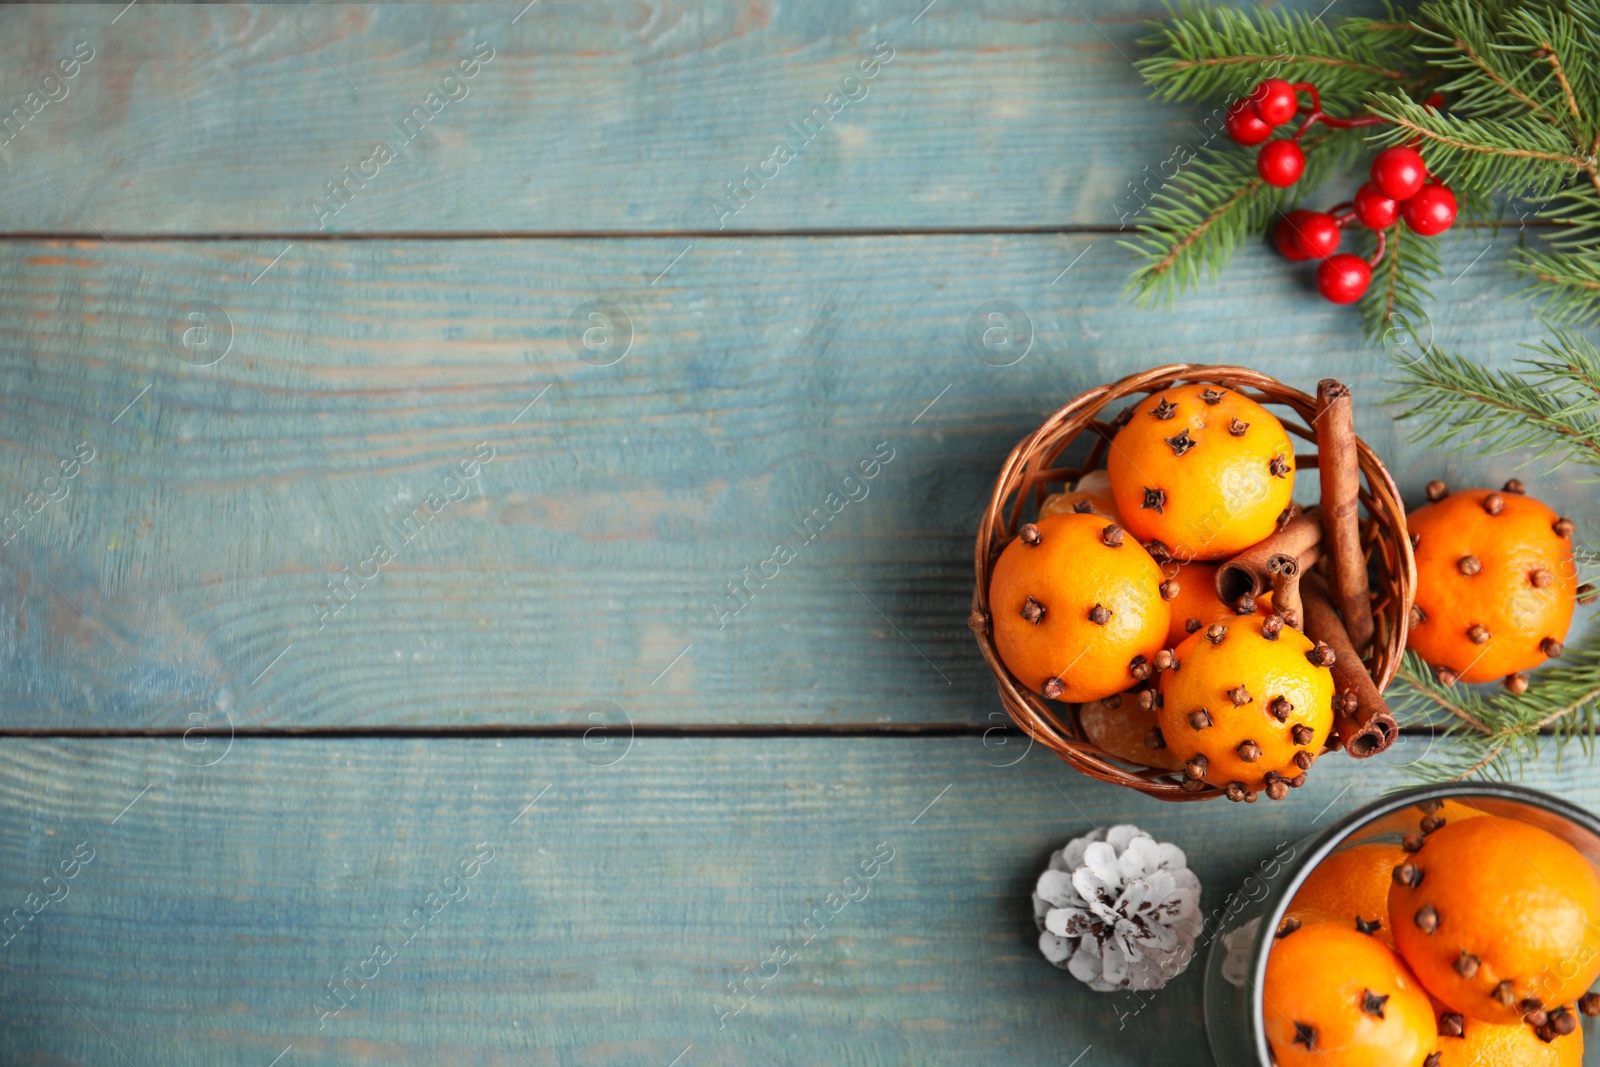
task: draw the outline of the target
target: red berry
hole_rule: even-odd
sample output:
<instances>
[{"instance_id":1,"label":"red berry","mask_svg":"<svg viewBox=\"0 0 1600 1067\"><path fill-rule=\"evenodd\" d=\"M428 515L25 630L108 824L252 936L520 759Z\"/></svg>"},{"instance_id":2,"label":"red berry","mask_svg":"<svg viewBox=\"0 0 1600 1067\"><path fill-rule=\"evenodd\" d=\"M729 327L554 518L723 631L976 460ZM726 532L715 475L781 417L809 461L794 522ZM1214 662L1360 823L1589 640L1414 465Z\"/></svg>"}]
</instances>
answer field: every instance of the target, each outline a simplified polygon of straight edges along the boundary
<instances>
[{"instance_id":1,"label":"red berry","mask_svg":"<svg viewBox=\"0 0 1600 1067\"><path fill-rule=\"evenodd\" d=\"M1258 117L1246 98L1236 102L1227 109L1225 124L1230 136L1239 144L1249 146L1259 144L1269 138L1273 128Z\"/></svg>"},{"instance_id":2,"label":"red berry","mask_svg":"<svg viewBox=\"0 0 1600 1067\"><path fill-rule=\"evenodd\" d=\"M1262 147L1258 155L1257 170L1262 179L1272 186L1284 188L1294 184L1302 176L1305 165L1305 156L1299 145L1294 141L1285 139L1269 142Z\"/></svg>"},{"instance_id":3,"label":"red berry","mask_svg":"<svg viewBox=\"0 0 1600 1067\"><path fill-rule=\"evenodd\" d=\"M1252 91L1250 99L1253 110L1262 121L1275 128L1293 118L1298 109L1298 101L1296 91L1290 83L1278 78L1269 78L1257 85Z\"/></svg>"},{"instance_id":4,"label":"red berry","mask_svg":"<svg viewBox=\"0 0 1600 1067\"><path fill-rule=\"evenodd\" d=\"M1455 220L1457 212L1457 201L1452 191L1442 184L1428 183L1414 197L1404 203L1402 213L1406 225L1413 231L1422 236L1429 237L1436 236L1450 227Z\"/></svg>"},{"instance_id":5,"label":"red berry","mask_svg":"<svg viewBox=\"0 0 1600 1067\"><path fill-rule=\"evenodd\" d=\"M1394 224L1400 214L1400 203L1384 194L1374 183L1368 181L1359 188L1353 199L1353 206L1357 219L1364 225L1373 230L1382 230Z\"/></svg>"},{"instance_id":6,"label":"red berry","mask_svg":"<svg viewBox=\"0 0 1600 1067\"><path fill-rule=\"evenodd\" d=\"M1426 177L1426 166L1422 157L1416 150L1408 147L1398 146L1385 149L1374 159L1370 173L1373 182L1384 195L1392 199L1402 201L1408 200L1422 188Z\"/></svg>"},{"instance_id":7,"label":"red berry","mask_svg":"<svg viewBox=\"0 0 1600 1067\"><path fill-rule=\"evenodd\" d=\"M1341 230L1336 220L1330 215L1314 211L1298 223L1295 236L1300 249L1309 258L1321 260L1331 255L1337 250L1341 236Z\"/></svg>"},{"instance_id":8,"label":"red berry","mask_svg":"<svg viewBox=\"0 0 1600 1067\"><path fill-rule=\"evenodd\" d=\"M1295 209L1290 212L1277 223L1274 229L1274 243L1279 253L1291 261L1302 261L1308 258L1307 254L1301 249L1297 234L1305 220L1314 214L1306 209Z\"/></svg>"},{"instance_id":9,"label":"red berry","mask_svg":"<svg viewBox=\"0 0 1600 1067\"><path fill-rule=\"evenodd\" d=\"M1339 254L1327 259L1321 263L1317 271L1317 285L1320 292L1327 300L1340 305L1353 303L1366 291L1371 279L1371 267L1358 256L1350 254Z\"/></svg>"}]
</instances>

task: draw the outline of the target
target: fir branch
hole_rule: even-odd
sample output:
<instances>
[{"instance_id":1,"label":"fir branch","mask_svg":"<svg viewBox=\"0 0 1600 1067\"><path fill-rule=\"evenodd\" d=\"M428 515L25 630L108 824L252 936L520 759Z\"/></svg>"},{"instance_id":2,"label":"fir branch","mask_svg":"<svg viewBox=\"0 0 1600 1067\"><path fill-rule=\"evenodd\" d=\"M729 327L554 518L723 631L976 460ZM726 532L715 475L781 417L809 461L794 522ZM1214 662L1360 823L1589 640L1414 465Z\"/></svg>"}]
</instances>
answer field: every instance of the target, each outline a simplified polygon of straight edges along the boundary
<instances>
[{"instance_id":1,"label":"fir branch","mask_svg":"<svg viewBox=\"0 0 1600 1067\"><path fill-rule=\"evenodd\" d=\"M1541 356L1519 360L1522 371L1489 369L1460 356L1430 348L1415 362L1403 369L1389 402L1410 404L1398 417L1423 420L1415 435L1428 444L1490 457L1528 449L1531 460L1554 456L1559 461L1575 459L1600 468L1600 354L1584 337L1558 331L1553 342L1527 347Z\"/></svg>"},{"instance_id":2,"label":"fir branch","mask_svg":"<svg viewBox=\"0 0 1600 1067\"><path fill-rule=\"evenodd\" d=\"M1170 182L1154 195L1145 209L1134 240L1119 242L1146 260L1132 275L1128 287L1142 303L1168 303L1206 277L1214 277L1226 266L1237 246L1254 239L1276 221L1298 193L1266 185L1255 172L1253 154L1243 153L1231 144L1218 148L1204 146ZM1301 185L1316 185L1346 165L1361 143L1360 132L1319 127L1302 140L1308 164Z\"/></svg>"},{"instance_id":3,"label":"fir branch","mask_svg":"<svg viewBox=\"0 0 1600 1067\"><path fill-rule=\"evenodd\" d=\"M1530 4L1515 10L1507 20L1507 39L1522 42L1536 62L1545 65L1564 106L1563 118L1579 143L1588 141L1595 131L1595 119L1600 116L1600 99L1595 92L1593 54L1596 38L1592 27L1587 27L1555 5Z\"/></svg>"},{"instance_id":4,"label":"fir branch","mask_svg":"<svg viewBox=\"0 0 1600 1067\"><path fill-rule=\"evenodd\" d=\"M1283 12L1265 8L1246 12L1226 7L1207 8L1191 0L1184 0L1167 22L1155 24L1155 32L1140 42L1156 53L1134 64L1162 99L1238 98L1268 75L1292 81L1315 81L1325 100L1354 107L1366 90L1417 80L1404 66L1405 42L1403 35L1374 33L1364 20L1325 21L1302 12Z\"/></svg>"},{"instance_id":5,"label":"fir branch","mask_svg":"<svg viewBox=\"0 0 1600 1067\"><path fill-rule=\"evenodd\" d=\"M1437 726L1441 709L1453 718L1443 735L1449 741L1436 758L1433 749L1406 769L1417 778L1458 780L1471 777L1513 778L1523 760L1538 757L1544 738L1554 734L1558 752L1570 740L1578 739L1586 751L1591 749L1593 729L1600 711L1600 634L1596 634L1537 671L1525 693L1496 692L1491 696L1462 684L1443 687L1416 653L1407 652L1388 694L1390 706L1403 726Z\"/></svg>"},{"instance_id":6,"label":"fir branch","mask_svg":"<svg viewBox=\"0 0 1600 1067\"><path fill-rule=\"evenodd\" d=\"M1337 115L1363 114L1389 120L1367 130L1374 145L1415 144L1457 197L1462 218L1494 216L1498 205L1544 200L1539 208L1518 207L1524 221L1533 212L1550 225L1511 261L1551 320L1577 324L1600 319L1600 0L1427 0L1411 15L1386 4L1387 14L1377 18L1310 17L1262 6L1244 10L1180 0L1171 17L1143 42L1156 51L1138 64L1160 98L1236 101L1268 75L1317 84L1326 110ZM1224 140L1225 109L1220 102L1204 120L1207 147L1134 215L1140 224L1133 246L1145 260L1129 283L1139 300L1169 299L1223 269L1237 246L1268 230L1298 197L1263 185L1249 164L1253 149L1234 150ZM1435 250L1396 228L1393 258L1379 265L1360 307L1369 337L1422 317L1430 295L1425 283L1439 272ZM1293 188L1312 189L1329 174L1308 150L1308 171ZM1416 102L1436 88L1445 97L1442 110Z\"/></svg>"},{"instance_id":7,"label":"fir branch","mask_svg":"<svg viewBox=\"0 0 1600 1067\"><path fill-rule=\"evenodd\" d=\"M1544 201L1537 210L1537 217L1554 224L1550 231L1543 235L1545 243L1549 248L1562 252L1594 251L1600 244L1600 191L1587 184L1576 183Z\"/></svg>"},{"instance_id":8,"label":"fir branch","mask_svg":"<svg viewBox=\"0 0 1600 1067\"><path fill-rule=\"evenodd\" d=\"M1559 187L1562 182L1593 163L1592 157L1580 155L1560 130L1530 118L1480 119L1443 113L1396 94L1379 92L1370 97L1370 110L1388 119L1389 125L1376 128L1375 142L1400 145L1420 136L1431 169L1456 184L1546 193Z\"/></svg>"},{"instance_id":9,"label":"fir branch","mask_svg":"<svg viewBox=\"0 0 1600 1067\"><path fill-rule=\"evenodd\" d=\"M1414 324L1427 318L1422 301L1433 297L1425 282L1439 276L1442 266L1437 243L1418 237L1403 225L1396 225L1387 230L1385 257L1376 266L1371 284L1360 302L1364 332L1370 337L1381 337L1399 328L1415 335ZM1376 239L1370 236L1365 241L1366 249L1376 249Z\"/></svg>"},{"instance_id":10,"label":"fir branch","mask_svg":"<svg viewBox=\"0 0 1600 1067\"><path fill-rule=\"evenodd\" d=\"M1444 0L1423 6L1418 18L1426 24L1428 37L1440 43L1418 49L1435 65L1458 75L1440 86L1440 91L1451 100L1451 109L1481 118L1511 118L1527 114L1565 129L1557 97L1548 91L1548 67L1534 58L1526 45L1508 46L1505 39L1506 23L1512 12L1488 8L1475 0Z\"/></svg>"},{"instance_id":11,"label":"fir branch","mask_svg":"<svg viewBox=\"0 0 1600 1067\"><path fill-rule=\"evenodd\" d=\"M1592 248L1586 251L1573 251L1558 255L1524 248L1509 265L1515 271L1527 277L1529 282L1522 292L1529 297L1544 300L1539 314L1550 322L1572 326L1588 325L1600 319L1600 252Z\"/></svg>"}]
</instances>

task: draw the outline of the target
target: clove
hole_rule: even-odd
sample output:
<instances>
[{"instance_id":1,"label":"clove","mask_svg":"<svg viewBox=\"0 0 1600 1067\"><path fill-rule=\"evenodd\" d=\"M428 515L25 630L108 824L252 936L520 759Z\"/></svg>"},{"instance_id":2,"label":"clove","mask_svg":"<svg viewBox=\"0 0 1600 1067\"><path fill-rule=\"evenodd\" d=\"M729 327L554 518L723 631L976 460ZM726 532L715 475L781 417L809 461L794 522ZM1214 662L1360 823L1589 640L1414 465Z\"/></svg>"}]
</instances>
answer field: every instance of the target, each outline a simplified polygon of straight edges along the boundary
<instances>
[{"instance_id":1,"label":"clove","mask_svg":"<svg viewBox=\"0 0 1600 1067\"><path fill-rule=\"evenodd\" d=\"M1190 435L1189 430L1185 428L1176 436L1164 439L1165 443L1171 447L1175 456L1181 457L1198 443Z\"/></svg>"}]
</instances>

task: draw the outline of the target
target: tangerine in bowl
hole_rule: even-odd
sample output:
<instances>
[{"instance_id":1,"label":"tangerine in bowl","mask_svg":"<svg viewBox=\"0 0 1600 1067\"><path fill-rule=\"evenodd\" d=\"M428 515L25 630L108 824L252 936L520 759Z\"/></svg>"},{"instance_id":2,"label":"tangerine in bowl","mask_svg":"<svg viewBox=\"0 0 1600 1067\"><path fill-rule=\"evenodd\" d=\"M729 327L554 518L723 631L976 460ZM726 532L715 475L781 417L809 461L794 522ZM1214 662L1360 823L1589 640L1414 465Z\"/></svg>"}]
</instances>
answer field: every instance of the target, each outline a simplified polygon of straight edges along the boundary
<instances>
[{"instance_id":1,"label":"tangerine in bowl","mask_svg":"<svg viewBox=\"0 0 1600 1067\"><path fill-rule=\"evenodd\" d=\"M1600 818L1559 798L1510 784L1473 782L1420 787L1373 802L1314 837L1283 847L1213 920L1204 994L1207 1038L1218 1065L1353 1067L1370 1064L1400 1067L1576 1067L1584 1062L1586 1017L1600 1014L1600 914Z\"/></svg>"}]
</instances>

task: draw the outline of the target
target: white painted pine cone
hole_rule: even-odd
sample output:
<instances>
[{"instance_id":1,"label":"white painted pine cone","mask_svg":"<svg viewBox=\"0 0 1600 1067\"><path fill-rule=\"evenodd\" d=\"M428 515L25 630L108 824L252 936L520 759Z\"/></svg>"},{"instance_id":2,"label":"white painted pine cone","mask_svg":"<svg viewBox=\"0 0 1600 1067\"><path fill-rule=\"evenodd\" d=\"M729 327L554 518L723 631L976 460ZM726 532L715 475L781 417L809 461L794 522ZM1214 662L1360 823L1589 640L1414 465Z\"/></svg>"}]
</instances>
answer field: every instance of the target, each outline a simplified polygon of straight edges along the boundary
<instances>
[{"instance_id":1,"label":"white painted pine cone","mask_svg":"<svg viewBox=\"0 0 1600 1067\"><path fill-rule=\"evenodd\" d=\"M1040 875L1033 896L1035 919L1040 932L1039 949L1048 960L1098 991L1156 990L1187 968L1201 924L1199 908L1200 882L1187 867L1185 853L1175 845L1158 842L1134 825L1119 825L1078 837L1051 856L1049 868Z\"/></svg>"}]
</instances>

